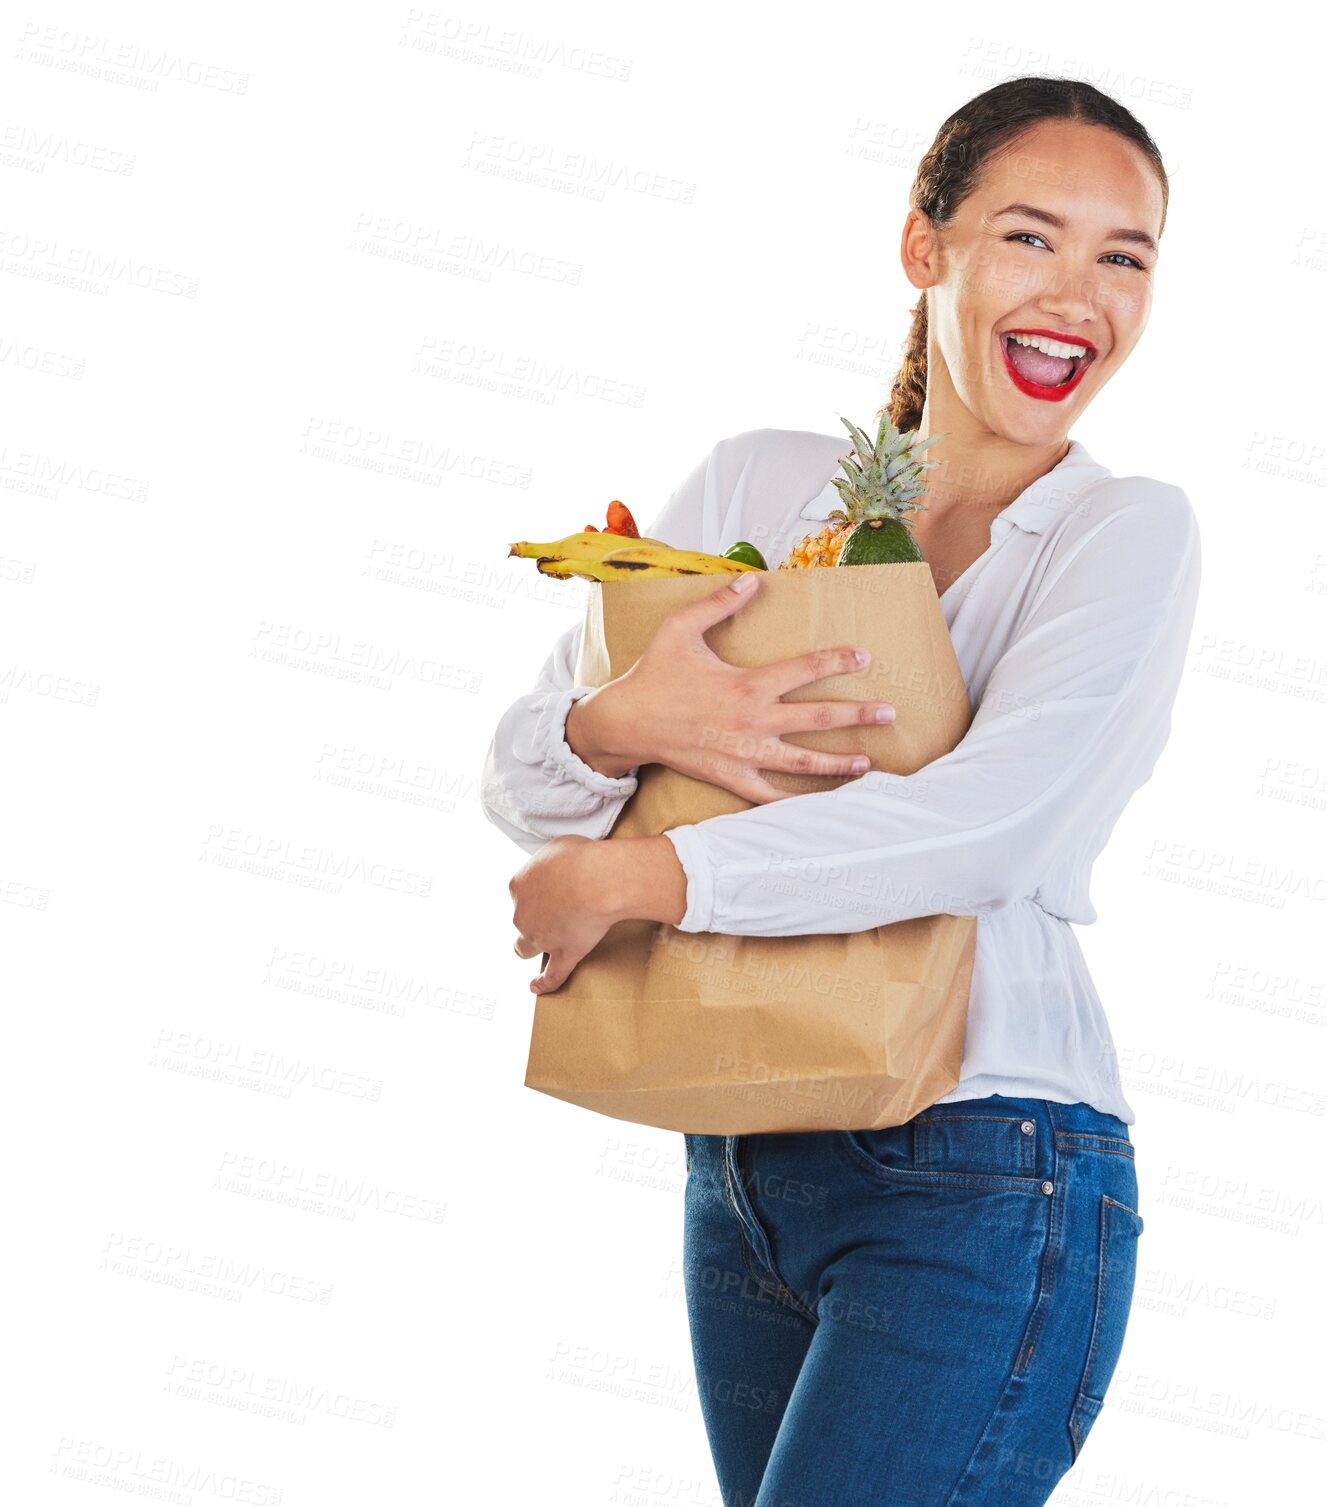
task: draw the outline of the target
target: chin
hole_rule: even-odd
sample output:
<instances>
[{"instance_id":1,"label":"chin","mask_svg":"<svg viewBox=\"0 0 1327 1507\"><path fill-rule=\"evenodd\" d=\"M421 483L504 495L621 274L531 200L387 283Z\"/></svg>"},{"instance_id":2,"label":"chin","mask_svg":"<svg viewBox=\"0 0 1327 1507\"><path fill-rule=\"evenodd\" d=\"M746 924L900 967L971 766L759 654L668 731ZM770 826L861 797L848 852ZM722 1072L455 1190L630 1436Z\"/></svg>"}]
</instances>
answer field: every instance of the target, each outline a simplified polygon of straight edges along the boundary
<instances>
[{"instance_id":1,"label":"chin","mask_svg":"<svg viewBox=\"0 0 1327 1507\"><path fill-rule=\"evenodd\" d=\"M1053 413L1005 415L988 422L992 431L1011 443L1043 448L1067 440L1070 426L1077 413L1070 414L1061 410Z\"/></svg>"}]
</instances>

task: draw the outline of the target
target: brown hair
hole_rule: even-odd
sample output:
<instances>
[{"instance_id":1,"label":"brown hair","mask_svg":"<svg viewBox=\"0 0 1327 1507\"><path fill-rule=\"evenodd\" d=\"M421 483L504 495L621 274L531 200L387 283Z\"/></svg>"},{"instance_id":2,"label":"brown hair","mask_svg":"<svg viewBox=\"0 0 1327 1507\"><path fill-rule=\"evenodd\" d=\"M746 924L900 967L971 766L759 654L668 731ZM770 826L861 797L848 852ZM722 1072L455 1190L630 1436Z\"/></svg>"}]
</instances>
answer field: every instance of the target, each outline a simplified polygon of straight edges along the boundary
<instances>
[{"instance_id":1,"label":"brown hair","mask_svg":"<svg viewBox=\"0 0 1327 1507\"><path fill-rule=\"evenodd\" d=\"M1001 82L967 102L944 122L920 163L908 198L911 207L925 214L940 230L951 223L961 202L973 191L985 161L1044 120L1076 120L1109 128L1143 150L1162 183L1163 229L1170 185L1157 146L1146 129L1122 104L1090 84L1074 78L1027 76ZM903 346L903 361L886 404L877 411L877 418L888 411L891 423L904 432L919 428L926 394L927 370L928 290L924 290L912 312L912 325Z\"/></svg>"}]
</instances>

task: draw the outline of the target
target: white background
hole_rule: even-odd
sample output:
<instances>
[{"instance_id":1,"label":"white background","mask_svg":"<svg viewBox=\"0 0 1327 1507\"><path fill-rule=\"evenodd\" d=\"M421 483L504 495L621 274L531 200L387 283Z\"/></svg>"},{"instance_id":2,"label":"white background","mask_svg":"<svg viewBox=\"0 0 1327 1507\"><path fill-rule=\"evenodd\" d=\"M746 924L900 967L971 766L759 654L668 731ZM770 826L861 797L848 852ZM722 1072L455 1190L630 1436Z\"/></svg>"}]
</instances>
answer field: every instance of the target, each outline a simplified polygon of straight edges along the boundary
<instances>
[{"instance_id":1,"label":"white background","mask_svg":"<svg viewBox=\"0 0 1327 1507\"><path fill-rule=\"evenodd\" d=\"M25 1503L94 1503L170 1484L158 1500L333 1504L511 1500L718 1507L680 1296L682 1137L591 1115L523 1088L534 965L514 958L507 880L524 856L484 820L477 792L491 728L580 610L580 586L546 581L505 546L580 529L620 497L646 520L719 437L762 425L839 432L838 414L869 417L888 388L915 295L897 265L913 169L946 114L997 80L1026 72L1083 75L1134 108L1160 144L1173 185L1150 330L1074 433L1109 468L1182 484L1203 523L1204 589L1170 746L1097 865L1084 946L1120 1048L1146 1215L1133 1319L1107 1407L1056 1503L1285 1501L1322 1472L1323 1113L1327 556L1321 366L1327 214L1315 165L1321 61L1280 7L1237 29L1188 11L1028 7L1004 25L984 6L775 11L751 5L496 7L98 7L71 3L11 10L0 47L0 748L5 796L0 928L8 1032L5 1289L26 1330L6 1366L9 1496ZM630 184L583 192L598 165Z\"/></svg>"}]
</instances>

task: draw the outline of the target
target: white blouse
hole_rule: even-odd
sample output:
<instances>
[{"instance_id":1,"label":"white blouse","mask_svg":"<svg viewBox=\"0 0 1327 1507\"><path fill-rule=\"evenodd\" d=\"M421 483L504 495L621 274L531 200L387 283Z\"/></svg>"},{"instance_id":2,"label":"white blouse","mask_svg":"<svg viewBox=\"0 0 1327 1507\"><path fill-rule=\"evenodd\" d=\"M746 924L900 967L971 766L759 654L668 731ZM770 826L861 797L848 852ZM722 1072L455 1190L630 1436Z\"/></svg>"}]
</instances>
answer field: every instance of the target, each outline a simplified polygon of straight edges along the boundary
<instances>
[{"instance_id":1,"label":"white blouse","mask_svg":"<svg viewBox=\"0 0 1327 1507\"><path fill-rule=\"evenodd\" d=\"M1108 1022L1071 926L1096 920L1088 889L1091 868L1132 794L1147 781L1163 748L1192 630L1201 571L1200 538L1194 510L1181 488L1144 477L1114 477L1071 438L1066 457L993 518L990 545L939 597L974 712L972 725L955 749L906 777L871 771L829 791L806 794L668 830L688 881L682 931L767 936L847 932L937 913L976 915L978 934L960 1082L940 1103L998 1094L1087 1103L1132 1125ZM721 439L641 531L682 547L720 553L739 538L756 543L772 567L842 501L832 483L850 440L808 431L757 429ZM604 837L637 784L635 771L615 779L588 768L564 741L569 705L592 688L572 684L581 631L579 622L558 639L533 688L502 715L486 757L481 795L486 815L529 853L560 833Z\"/></svg>"}]
</instances>

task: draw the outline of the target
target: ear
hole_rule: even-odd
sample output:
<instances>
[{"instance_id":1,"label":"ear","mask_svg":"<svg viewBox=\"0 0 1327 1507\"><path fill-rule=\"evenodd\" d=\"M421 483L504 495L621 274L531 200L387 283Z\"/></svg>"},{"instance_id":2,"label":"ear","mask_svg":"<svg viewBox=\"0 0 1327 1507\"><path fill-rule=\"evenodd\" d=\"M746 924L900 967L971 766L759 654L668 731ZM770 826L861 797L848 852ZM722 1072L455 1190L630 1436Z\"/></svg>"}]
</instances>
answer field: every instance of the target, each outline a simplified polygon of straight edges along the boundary
<instances>
[{"instance_id":1,"label":"ear","mask_svg":"<svg viewBox=\"0 0 1327 1507\"><path fill-rule=\"evenodd\" d=\"M900 252L904 273L915 288L923 290L936 284L940 277L939 248L936 234L929 218L921 211L910 208L902 232Z\"/></svg>"}]
</instances>

